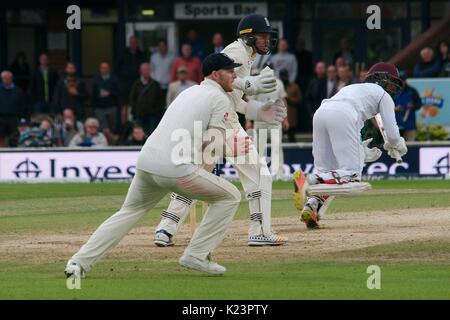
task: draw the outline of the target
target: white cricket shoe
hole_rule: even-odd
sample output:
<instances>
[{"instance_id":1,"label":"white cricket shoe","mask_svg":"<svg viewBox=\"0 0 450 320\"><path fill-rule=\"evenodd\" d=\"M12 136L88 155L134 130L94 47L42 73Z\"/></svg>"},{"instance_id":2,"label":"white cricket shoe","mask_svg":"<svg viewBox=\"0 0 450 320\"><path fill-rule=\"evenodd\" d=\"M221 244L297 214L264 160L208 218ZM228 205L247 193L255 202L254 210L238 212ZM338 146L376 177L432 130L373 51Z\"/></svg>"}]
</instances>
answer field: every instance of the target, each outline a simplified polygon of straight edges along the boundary
<instances>
[{"instance_id":1,"label":"white cricket shoe","mask_svg":"<svg viewBox=\"0 0 450 320\"><path fill-rule=\"evenodd\" d=\"M215 262L211 261L207 258L205 260L201 260L197 258L191 256L187 256L183 254L183 255L179 260L180 265L184 266L184 267L211 274L220 275L226 272L226 268L222 266Z\"/></svg>"},{"instance_id":2,"label":"white cricket shoe","mask_svg":"<svg viewBox=\"0 0 450 320\"><path fill-rule=\"evenodd\" d=\"M65 272L67 278L72 277L70 276L75 276L75 278L85 278L86 274L81 265L76 262L69 260L64 271L64 274Z\"/></svg>"},{"instance_id":3,"label":"white cricket shoe","mask_svg":"<svg viewBox=\"0 0 450 320\"><path fill-rule=\"evenodd\" d=\"M248 239L248 245L251 246L277 246L286 244L288 242L288 238L284 236L280 235L278 235L272 232L270 235L262 235L264 234L253 236L249 236Z\"/></svg>"},{"instance_id":4,"label":"white cricket shoe","mask_svg":"<svg viewBox=\"0 0 450 320\"><path fill-rule=\"evenodd\" d=\"M157 231L156 230L154 242L156 246L163 247L173 246L174 244L174 242L172 240L172 235L165 230L163 229L161 229Z\"/></svg>"}]
</instances>

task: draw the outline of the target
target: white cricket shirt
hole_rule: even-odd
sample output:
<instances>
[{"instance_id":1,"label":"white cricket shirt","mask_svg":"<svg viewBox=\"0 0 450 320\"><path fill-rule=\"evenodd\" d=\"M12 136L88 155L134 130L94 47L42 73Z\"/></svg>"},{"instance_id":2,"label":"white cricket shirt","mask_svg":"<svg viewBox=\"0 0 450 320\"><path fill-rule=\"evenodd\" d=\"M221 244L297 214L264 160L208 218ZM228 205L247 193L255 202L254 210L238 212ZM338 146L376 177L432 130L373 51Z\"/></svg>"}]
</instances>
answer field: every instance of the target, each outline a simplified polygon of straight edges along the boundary
<instances>
[{"instance_id":1,"label":"white cricket shirt","mask_svg":"<svg viewBox=\"0 0 450 320\"><path fill-rule=\"evenodd\" d=\"M251 67L256 57L256 53L253 52L253 48L246 45L242 39L238 39L224 48L222 52L227 55L237 63L243 64L241 66L234 69L237 77L242 78L250 76ZM238 121L238 115L234 112L239 112L245 114L245 107L247 103L242 99L244 94L242 90L234 89L233 92L227 94L231 97L233 112L231 114L230 120L234 121Z\"/></svg>"},{"instance_id":2,"label":"white cricket shirt","mask_svg":"<svg viewBox=\"0 0 450 320\"><path fill-rule=\"evenodd\" d=\"M395 147L400 141L400 136L398 127L396 122L394 110L395 106L392 98L383 88L376 84L372 83L361 83L359 84L352 84L344 87L331 98L323 100L320 107L325 109L329 108L338 109L347 108L356 111L359 127L363 128L363 122L368 119L373 118L376 114L380 113L386 133L387 139Z\"/></svg>"},{"instance_id":3,"label":"white cricket shirt","mask_svg":"<svg viewBox=\"0 0 450 320\"><path fill-rule=\"evenodd\" d=\"M218 83L206 78L201 84L190 87L184 91L170 104L158 126L143 146L137 161L137 168L144 171L167 177L181 177L191 174L199 168L200 164L194 164L194 153L201 154L201 138L208 127L215 127L226 129L227 118L230 112L230 98ZM186 139L191 150L185 148L180 153L173 150L180 150L180 146L186 146ZM194 140L194 128L196 122L196 135Z\"/></svg>"}]
</instances>

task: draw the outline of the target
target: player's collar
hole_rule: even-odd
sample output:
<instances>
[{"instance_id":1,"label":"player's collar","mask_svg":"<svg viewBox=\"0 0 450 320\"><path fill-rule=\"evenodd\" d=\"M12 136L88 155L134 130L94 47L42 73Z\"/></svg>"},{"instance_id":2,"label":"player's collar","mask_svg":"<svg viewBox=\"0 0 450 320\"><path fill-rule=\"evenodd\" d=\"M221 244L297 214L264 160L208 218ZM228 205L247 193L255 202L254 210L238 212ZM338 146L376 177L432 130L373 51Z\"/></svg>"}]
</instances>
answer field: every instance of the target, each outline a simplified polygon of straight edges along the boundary
<instances>
[{"instance_id":1,"label":"player's collar","mask_svg":"<svg viewBox=\"0 0 450 320\"><path fill-rule=\"evenodd\" d=\"M216 81L206 78L199 84L202 85L211 86L217 88L222 92L225 93L224 89L223 89Z\"/></svg>"},{"instance_id":2,"label":"player's collar","mask_svg":"<svg viewBox=\"0 0 450 320\"><path fill-rule=\"evenodd\" d=\"M244 41L240 38L237 39L237 40L245 49L249 57L252 57L250 58L255 59L256 57L256 51L255 53L252 46L250 46L246 45Z\"/></svg>"}]
</instances>

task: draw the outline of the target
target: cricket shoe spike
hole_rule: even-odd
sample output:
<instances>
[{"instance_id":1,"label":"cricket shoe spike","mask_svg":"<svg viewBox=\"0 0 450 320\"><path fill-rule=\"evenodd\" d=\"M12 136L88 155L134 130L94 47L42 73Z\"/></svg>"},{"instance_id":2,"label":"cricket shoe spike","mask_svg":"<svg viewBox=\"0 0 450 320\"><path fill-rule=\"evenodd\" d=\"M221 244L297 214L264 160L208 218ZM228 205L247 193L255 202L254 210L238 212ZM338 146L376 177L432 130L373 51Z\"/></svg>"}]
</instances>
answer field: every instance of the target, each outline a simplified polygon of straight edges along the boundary
<instances>
[{"instance_id":1,"label":"cricket shoe spike","mask_svg":"<svg viewBox=\"0 0 450 320\"><path fill-rule=\"evenodd\" d=\"M80 279L81 278L85 278L86 274L81 265L76 262L69 260L64 271L64 274L65 272L67 278L69 278L73 276L76 278Z\"/></svg>"},{"instance_id":2,"label":"cricket shoe spike","mask_svg":"<svg viewBox=\"0 0 450 320\"><path fill-rule=\"evenodd\" d=\"M191 256L187 256L183 254L183 255L179 260L180 265L184 267L211 274L217 275L221 275L226 272L226 268L222 266L217 263L212 261L209 259L210 255L204 260L201 260L197 258Z\"/></svg>"},{"instance_id":3,"label":"cricket shoe spike","mask_svg":"<svg viewBox=\"0 0 450 320\"><path fill-rule=\"evenodd\" d=\"M318 223L318 216L314 209L310 206L311 205L306 204L302 211L301 216L301 221L303 221L306 225L308 229L319 229L320 227Z\"/></svg>"},{"instance_id":4,"label":"cricket shoe spike","mask_svg":"<svg viewBox=\"0 0 450 320\"><path fill-rule=\"evenodd\" d=\"M303 209L304 204L306 195L305 191L308 185L305 175L302 170L298 170L293 173L294 186L294 195L293 193L294 203L295 207L300 211Z\"/></svg>"},{"instance_id":5,"label":"cricket shoe spike","mask_svg":"<svg viewBox=\"0 0 450 320\"><path fill-rule=\"evenodd\" d=\"M272 232L270 235L263 235L249 236L248 239L248 245L251 246L277 246L284 245L288 242L288 238L284 236L280 235L278 235Z\"/></svg>"},{"instance_id":6,"label":"cricket shoe spike","mask_svg":"<svg viewBox=\"0 0 450 320\"><path fill-rule=\"evenodd\" d=\"M156 246L160 247L164 247L173 246L174 244L174 242L172 240L172 235L165 230L164 229L156 230L154 242Z\"/></svg>"}]
</instances>

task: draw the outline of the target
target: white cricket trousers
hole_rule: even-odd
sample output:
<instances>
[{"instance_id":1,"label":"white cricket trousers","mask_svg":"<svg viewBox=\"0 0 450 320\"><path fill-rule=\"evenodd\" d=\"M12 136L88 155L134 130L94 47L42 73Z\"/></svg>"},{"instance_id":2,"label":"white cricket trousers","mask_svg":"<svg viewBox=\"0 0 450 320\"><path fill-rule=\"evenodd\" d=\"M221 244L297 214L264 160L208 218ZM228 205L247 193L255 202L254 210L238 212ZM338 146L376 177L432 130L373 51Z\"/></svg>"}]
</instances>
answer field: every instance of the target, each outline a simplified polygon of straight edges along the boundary
<instances>
[{"instance_id":1,"label":"white cricket trousers","mask_svg":"<svg viewBox=\"0 0 450 320\"><path fill-rule=\"evenodd\" d=\"M155 175L138 169L131 183L125 200L120 210L113 215L100 225L87 242L71 259L80 264L84 270L89 271L95 263L99 259L117 244L137 223L140 219L162 199L170 191L176 192L183 196L208 202L209 206L199 226L196 230L184 253L202 260L221 243L239 205L241 197L239 190L229 182L203 169L199 169L190 175L178 178L172 178Z\"/></svg>"},{"instance_id":2,"label":"white cricket trousers","mask_svg":"<svg viewBox=\"0 0 450 320\"><path fill-rule=\"evenodd\" d=\"M361 142L360 133L363 124L358 115L352 106L341 103L336 103L328 102L321 105L319 109L315 112L313 119L313 147L312 151L314 159L314 166L318 173L328 173L333 170L341 176L351 175L357 173L360 177L364 164L364 151Z\"/></svg>"}]
</instances>

